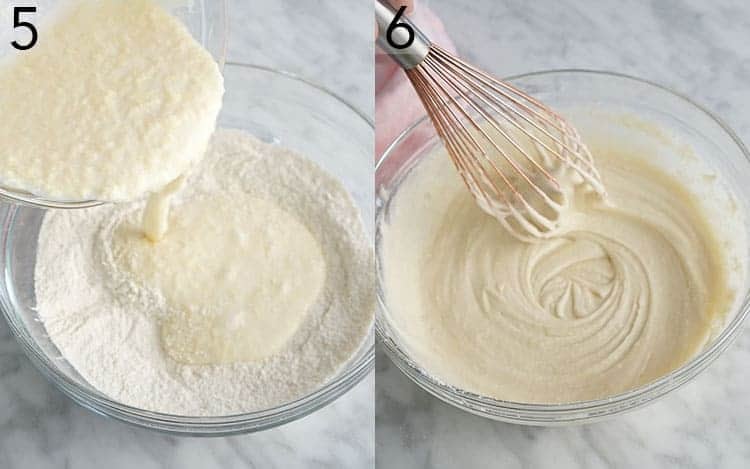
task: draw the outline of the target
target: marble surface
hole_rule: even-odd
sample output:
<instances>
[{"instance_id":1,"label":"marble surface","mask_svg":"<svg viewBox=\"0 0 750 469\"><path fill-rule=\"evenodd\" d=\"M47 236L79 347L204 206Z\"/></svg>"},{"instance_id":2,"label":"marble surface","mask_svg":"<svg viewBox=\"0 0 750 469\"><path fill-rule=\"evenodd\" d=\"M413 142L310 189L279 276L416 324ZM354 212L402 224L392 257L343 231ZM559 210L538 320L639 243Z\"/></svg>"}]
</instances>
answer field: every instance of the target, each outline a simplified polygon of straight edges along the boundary
<instances>
[{"instance_id":1,"label":"marble surface","mask_svg":"<svg viewBox=\"0 0 750 469\"><path fill-rule=\"evenodd\" d=\"M74 404L45 380L25 357L13 339L4 321L0 321L0 469L52 469L63 468L82 469L179 468L183 469L242 468L372 468L374 458L373 425L373 379L372 375L325 409L284 427L253 435L212 439L176 438L134 428L96 415ZM362 0L343 8L336 0L254 2L230 0L231 22L228 60L261 64L284 69L322 83L369 114L372 110L372 83L371 4Z\"/></svg>"},{"instance_id":2,"label":"marble surface","mask_svg":"<svg viewBox=\"0 0 750 469\"><path fill-rule=\"evenodd\" d=\"M746 374L750 356L750 334L746 330L732 347L696 380L646 408L602 423L566 428L530 428L494 422L469 415L436 400L410 382L381 352L377 357L376 438L377 467L386 468L557 468L746 468L750 463L750 385ZM442 16L462 55L502 76L551 68L589 68L623 72L660 82L688 95L720 115L746 142L750 142L750 57L750 3L739 0L704 1L700 0L607 0L589 1L567 0L474 0L470 1L430 0L428 4Z\"/></svg>"}]
</instances>

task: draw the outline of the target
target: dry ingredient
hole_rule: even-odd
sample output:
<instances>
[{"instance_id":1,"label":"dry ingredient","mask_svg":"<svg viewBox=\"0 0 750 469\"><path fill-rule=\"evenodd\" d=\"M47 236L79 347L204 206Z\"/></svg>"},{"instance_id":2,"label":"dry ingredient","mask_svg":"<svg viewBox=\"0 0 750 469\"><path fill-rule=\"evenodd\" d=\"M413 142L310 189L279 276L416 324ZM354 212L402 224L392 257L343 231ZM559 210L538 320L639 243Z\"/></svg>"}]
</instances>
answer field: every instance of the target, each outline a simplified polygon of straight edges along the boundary
<instances>
[{"instance_id":1,"label":"dry ingredient","mask_svg":"<svg viewBox=\"0 0 750 469\"><path fill-rule=\"evenodd\" d=\"M172 203L169 233L156 245L143 237L140 226L143 203L46 213L40 234L35 276L38 311L51 339L77 371L95 388L121 402L144 409L182 415L222 415L263 409L293 400L316 389L338 372L361 346L369 331L374 309L374 280L372 248L352 199L342 185L303 157L279 147L265 144L239 131L218 131L205 159Z\"/></svg>"}]
</instances>

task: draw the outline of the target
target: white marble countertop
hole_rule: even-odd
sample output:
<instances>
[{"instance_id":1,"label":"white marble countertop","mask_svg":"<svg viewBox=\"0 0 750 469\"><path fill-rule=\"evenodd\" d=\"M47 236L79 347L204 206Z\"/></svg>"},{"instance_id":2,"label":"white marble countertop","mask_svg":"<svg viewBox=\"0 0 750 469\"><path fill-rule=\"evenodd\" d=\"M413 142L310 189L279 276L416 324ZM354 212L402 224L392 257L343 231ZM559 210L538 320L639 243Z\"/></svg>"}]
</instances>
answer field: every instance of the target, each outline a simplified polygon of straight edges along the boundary
<instances>
[{"instance_id":1,"label":"white marble countertop","mask_svg":"<svg viewBox=\"0 0 750 469\"><path fill-rule=\"evenodd\" d=\"M530 428L494 422L462 412L430 396L402 375L382 353L377 356L377 465L385 469L416 468L595 468L747 468L750 464L750 385L746 375L750 360L750 334L746 330L726 353L693 382L644 409L599 424L564 428ZM582 68L618 71L659 82L690 96L722 117L746 142L750 142L750 10L750 3L739 0L704 1L650 0L540 0L531 2L519 0L429 0L429 5L442 16L462 55L502 76L552 68Z\"/></svg>"},{"instance_id":2,"label":"white marble countertop","mask_svg":"<svg viewBox=\"0 0 750 469\"><path fill-rule=\"evenodd\" d=\"M374 458L373 425L373 379L372 375L325 409L284 427L252 435L212 439L177 438L131 427L96 415L76 405L46 381L26 358L11 336L5 321L0 321L0 469L85 469L178 468L182 469L243 468L372 468ZM336 0L254 2L230 0L231 26L228 60L274 66L322 83L367 113L372 111L372 84L371 3L362 1L342 9Z\"/></svg>"}]
</instances>

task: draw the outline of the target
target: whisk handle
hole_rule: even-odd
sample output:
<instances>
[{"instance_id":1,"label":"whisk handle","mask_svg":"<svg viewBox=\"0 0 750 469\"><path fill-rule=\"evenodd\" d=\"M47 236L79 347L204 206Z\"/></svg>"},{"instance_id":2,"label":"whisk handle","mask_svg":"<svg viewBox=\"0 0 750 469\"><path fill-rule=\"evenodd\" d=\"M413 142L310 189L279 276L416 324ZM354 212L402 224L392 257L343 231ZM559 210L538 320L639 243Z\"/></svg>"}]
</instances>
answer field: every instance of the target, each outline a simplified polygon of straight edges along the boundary
<instances>
[{"instance_id":1,"label":"whisk handle","mask_svg":"<svg viewBox=\"0 0 750 469\"><path fill-rule=\"evenodd\" d=\"M400 17L397 24L393 24L398 12L385 0L375 0L375 15L378 28L377 45L389 55L406 70L412 69L421 63L428 54L431 42L411 21L404 16Z\"/></svg>"}]
</instances>

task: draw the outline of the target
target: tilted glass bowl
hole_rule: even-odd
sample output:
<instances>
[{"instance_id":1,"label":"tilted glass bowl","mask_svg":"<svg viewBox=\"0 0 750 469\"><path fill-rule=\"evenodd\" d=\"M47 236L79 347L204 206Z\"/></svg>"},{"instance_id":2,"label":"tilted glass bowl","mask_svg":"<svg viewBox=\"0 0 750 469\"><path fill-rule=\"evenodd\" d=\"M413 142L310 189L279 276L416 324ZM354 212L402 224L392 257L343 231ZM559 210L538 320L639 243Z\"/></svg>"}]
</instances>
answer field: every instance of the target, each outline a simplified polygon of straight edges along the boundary
<instances>
[{"instance_id":1,"label":"tilted glass bowl","mask_svg":"<svg viewBox=\"0 0 750 469\"><path fill-rule=\"evenodd\" d=\"M221 68L225 65L228 31L227 0L154 0L184 24L193 37L209 51ZM55 200L13 188L0 186L0 201L4 198L17 203L45 208L81 208L102 205L101 201L87 200ZM44 26L46 20L74 0L37 0L35 3L37 10L33 15L22 19L33 22L38 29ZM3 28L0 32L0 43L9 44L18 33L12 28ZM1 8L2 15L11 15L16 3L5 0ZM20 53L9 47L5 47L0 50L0 60L6 55ZM8 18L4 24L13 25L12 19ZM38 34L44 34L41 29Z\"/></svg>"},{"instance_id":2,"label":"tilted glass bowl","mask_svg":"<svg viewBox=\"0 0 750 469\"><path fill-rule=\"evenodd\" d=\"M47 378L78 403L94 412L139 426L175 434L202 436L220 436L258 431L278 426L305 416L326 405L349 390L369 373L374 364L374 333L370 333L358 351L339 373L318 390L295 401L271 409L235 415L215 417L199 417L179 416L147 411L122 404L107 397L88 384L64 358L49 337L35 310L34 277L37 238L45 210L28 206L0 204L0 264L4 270L0 281L0 305L13 333L27 355ZM239 64L227 64L225 71L227 90L219 122L220 127L242 129L268 142L277 143L304 155L340 180L352 195L361 211L367 232L372 233L373 218L372 165L373 126L369 119L345 101L320 86L282 72L266 68Z\"/></svg>"},{"instance_id":3,"label":"tilted glass bowl","mask_svg":"<svg viewBox=\"0 0 750 469\"><path fill-rule=\"evenodd\" d=\"M702 351L682 366L657 380L627 392L601 399L565 404L531 404L499 400L476 394L442 382L431 375L429 371L410 356L408 348L389 319L387 293L383 289L380 249L381 227L387 221L390 202L407 173L439 143L429 121L424 117L405 131L389 146L376 167L376 259L380 284L378 291L379 309L376 315L376 332L387 354L402 372L427 391L442 400L468 412L492 419L521 424L549 426L593 421L641 407L690 381L723 352L738 334L750 308L747 279L739 295L738 307L727 316L724 327ZM682 140L694 146L722 176L744 213L750 215L750 188L746 182L750 177L750 155L744 145L731 129L708 111L687 98L659 85L621 74L580 70L561 70L534 73L513 77L507 80L554 108L586 106L607 110L614 109L657 117L660 124L677 133ZM750 233L750 217L744 216L745 231ZM745 252L742 261L746 262L749 254Z\"/></svg>"}]
</instances>

